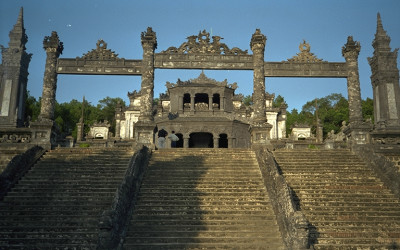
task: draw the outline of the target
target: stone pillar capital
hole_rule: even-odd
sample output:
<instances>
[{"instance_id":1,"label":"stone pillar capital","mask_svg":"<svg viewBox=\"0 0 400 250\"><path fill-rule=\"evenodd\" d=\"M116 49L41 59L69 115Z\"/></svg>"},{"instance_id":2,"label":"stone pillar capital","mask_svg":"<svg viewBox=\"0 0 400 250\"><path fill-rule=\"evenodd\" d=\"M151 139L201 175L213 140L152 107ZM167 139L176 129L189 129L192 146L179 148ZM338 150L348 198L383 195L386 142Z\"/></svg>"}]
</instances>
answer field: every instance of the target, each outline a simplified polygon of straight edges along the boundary
<instances>
[{"instance_id":1,"label":"stone pillar capital","mask_svg":"<svg viewBox=\"0 0 400 250\"><path fill-rule=\"evenodd\" d=\"M47 53L56 53L56 57L58 57L61 53L62 55L63 48L63 44L60 40L56 31L53 31L51 35L52 36L45 36L43 43L43 47Z\"/></svg>"},{"instance_id":2,"label":"stone pillar capital","mask_svg":"<svg viewBox=\"0 0 400 250\"><path fill-rule=\"evenodd\" d=\"M157 41L156 34L152 29L151 27L148 27L146 31L141 33L141 39L142 47L144 48L148 48L154 50L157 48Z\"/></svg>"},{"instance_id":3,"label":"stone pillar capital","mask_svg":"<svg viewBox=\"0 0 400 250\"><path fill-rule=\"evenodd\" d=\"M360 42L354 41L352 36L349 36L347 40L347 42L342 48L342 54L344 58L345 56L346 61L353 59L357 60L361 49Z\"/></svg>"},{"instance_id":4,"label":"stone pillar capital","mask_svg":"<svg viewBox=\"0 0 400 250\"><path fill-rule=\"evenodd\" d=\"M256 29L255 33L252 36L250 44L250 47L253 52L259 52L259 50L262 50L263 53L265 48L267 38L266 37L266 36L261 33L260 29Z\"/></svg>"}]
</instances>

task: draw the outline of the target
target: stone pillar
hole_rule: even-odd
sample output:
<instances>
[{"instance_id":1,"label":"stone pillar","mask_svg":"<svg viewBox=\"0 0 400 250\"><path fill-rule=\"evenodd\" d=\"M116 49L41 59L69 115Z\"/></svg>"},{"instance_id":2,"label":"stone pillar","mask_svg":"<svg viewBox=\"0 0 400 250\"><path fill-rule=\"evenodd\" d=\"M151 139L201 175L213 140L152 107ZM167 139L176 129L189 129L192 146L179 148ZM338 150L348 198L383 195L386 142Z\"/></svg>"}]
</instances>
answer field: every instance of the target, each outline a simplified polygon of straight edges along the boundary
<instances>
[{"instance_id":1,"label":"stone pillar","mask_svg":"<svg viewBox=\"0 0 400 250\"><path fill-rule=\"evenodd\" d=\"M141 37L141 41L143 49L142 70L142 74L141 91L140 89L141 97L141 108L140 112L139 121L149 122L153 121L152 111L153 107L154 78L154 52L157 47L156 33L152 29L151 27L148 27L146 32L142 32Z\"/></svg>"},{"instance_id":2,"label":"stone pillar","mask_svg":"<svg viewBox=\"0 0 400 250\"><path fill-rule=\"evenodd\" d=\"M212 111L213 109L212 105L213 103L213 97L211 93L211 97L209 94L209 110Z\"/></svg>"},{"instance_id":3,"label":"stone pillar","mask_svg":"<svg viewBox=\"0 0 400 250\"><path fill-rule=\"evenodd\" d=\"M220 110L223 111L224 111L225 107L225 96L221 96L220 99Z\"/></svg>"},{"instance_id":4,"label":"stone pillar","mask_svg":"<svg viewBox=\"0 0 400 250\"><path fill-rule=\"evenodd\" d=\"M253 120L257 122L266 122L265 105L265 85L264 62L264 54L266 42L266 36L261 33L258 28L252 36L250 44L251 49L253 52L253 105L254 111Z\"/></svg>"},{"instance_id":5,"label":"stone pillar","mask_svg":"<svg viewBox=\"0 0 400 250\"><path fill-rule=\"evenodd\" d=\"M250 44L251 49L253 52L253 109L254 107L253 119L249 130L251 135L251 139L252 145L259 144L270 144L269 139L269 135L272 125L267 123L265 108L266 110L265 101L265 85L264 62L264 54L266 42L266 36L261 33L259 29L256 29L256 32L252 36ZM228 143L228 147L232 147L231 146L232 139Z\"/></svg>"},{"instance_id":6,"label":"stone pillar","mask_svg":"<svg viewBox=\"0 0 400 250\"><path fill-rule=\"evenodd\" d=\"M193 112L195 109L195 95L191 95L191 103L190 110Z\"/></svg>"},{"instance_id":7,"label":"stone pillar","mask_svg":"<svg viewBox=\"0 0 400 250\"><path fill-rule=\"evenodd\" d=\"M146 32L142 32L141 36L141 40L143 49L142 72L142 78L140 94L141 94L141 101L140 114L137 122L135 128L134 135L137 141L138 145L143 145L151 147L155 147L154 142L155 141L154 130L155 127L154 120L152 113L153 109L154 76L154 52L157 46L156 34L151 27L148 27Z\"/></svg>"},{"instance_id":8,"label":"stone pillar","mask_svg":"<svg viewBox=\"0 0 400 250\"><path fill-rule=\"evenodd\" d=\"M342 48L342 55L345 57L347 69L347 83L348 91L349 113L349 126L343 131L346 135L350 149L353 150L359 145L366 144L370 142L370 137L369 133L371 129L372 125L364 122L363 121L361 103L361 95L359 78L358 65L358 57L361 47L359 42L355 42L352 36L348 36L347 42Z\"/></svg>"},{"instance_id":9,"label":"stone pillar","mask_svg":"<svg viewBox=\"0 0 400 250\"><path fill-rule=\"evenodd\" d=\"M399 71L397 64L398 49L392 50L390 46L390 38L387 34L382 25L380 14L378 12L377 23L377 28L374 40L372 44L374 50L373 57L368 58L372 73L371 78L371 83L373 88L374 110L375 126L374 133L375 133L374 137L381 141L384 137L388 138L391 136L392 140L386 139L386 145L390 140L394 143L400 143L400 96Z\"/></svg>"},{"instance_id":10,"label":"stone pillar","mask_svg":"<svg viewBox=\"0 0 400 250\"><path fill-rule=\"evenodd\" d=\"M24 126L26 93L28 77L28 69L32 54L27 54L25 45L29 39L25 33L23 18L23 8L21 8L17 21L13 28L8 35L10 39L8 48L2 47L1 51L2 55L2 61L0 67L0 128L15 128Z\"/></svg>"},{"instance_id":11,"label":"stone pillar","mask_svg":"<svg viewBox=\"0 0 400 250\"><path fill-rule=\"evenodd\" d=\"M228 137L228 148L233 148L233 138L232 137Z\"/></svg>"},{"instance_id":12,"label":"stone pillar","mask_svg":"<svg viewBox=\"0 0 400 250\"><path fill-rule=\"evenodd\" d=\"M190 137L188 136L184 136L183 139L184 140L183 144L183 148L189 148L189 141Z\"/></svg>"},{"instance_id":13,"label":"stone pillar","mask_svg":"<svg viewBox=\"0 0 400 250\"><path fill-rule=\"evenodd\" d=\"M342 55L345 57L347 69L347 84L348 92L349 114L349 120L350 124L353 123L359 123L363 121L362 113L361 108L361 96L359 76L358 63L358 57L361 47L359 42L354 41L352 36L349 36L345 45L342 49Z\"/></svg>"},{"instance_id":14,"label":"stone pillar","mask_svg":"<svg viewBox=\"0 0 400 250\"><path fill-rule=\"evenodd\" d=\"M213 140L214 148L219 148L219 138L220 137L214 136Z\"/></svg>"},{"instance_id":15,"label":"stone pillar","mask_svg":"<svg viewBox=\"0 0 400 250\"><path fill-rule=\"evenodd\" d=\"M83 139L83 132L84 126L83 122L80 122L76 124L77 126L77 141L82 141Z\"/></svg>"},{"instance_id":16,"label":"stone pillar","mask_svg":"<svg viewBox=\"0 0 400 250\"><path fill-rule=\"evenodd\" d=\"M39 120L54 120L54 114L56 97L57 79L56 67L57 65L57 60L62 52L63 50L63 43L59 39L57 32L53 31L51 36L46 36L43 42L43 46L46 51L47 56L46 60L45 71L43 81L43 88L41 102L41 109L40 111Z\"/></svg>"},{"instance_id":17,"label":"stone pillar","mask_svg":"<svg viewBox=\"0 0 400 250\"><path fill-rule=\"evenodd\" d=\"M323 126L321 124L320 119L317 119L316 131L316 135L317 143L322 143L323 141Z\"/></svg>"},{"instance_id":18,"label":"stone pillar","mask_svg":"<svg viewBox=\"0 0 400 250\"><path fill-rule=\"evenodd\" d=\"M121 138L120 134L121 126L121 120L123 116L123 110L121 102L118 101L118 102L115 109L115 117L116 121L115 134L116 139L120 139Z\"/></svg>"}]
</instances>

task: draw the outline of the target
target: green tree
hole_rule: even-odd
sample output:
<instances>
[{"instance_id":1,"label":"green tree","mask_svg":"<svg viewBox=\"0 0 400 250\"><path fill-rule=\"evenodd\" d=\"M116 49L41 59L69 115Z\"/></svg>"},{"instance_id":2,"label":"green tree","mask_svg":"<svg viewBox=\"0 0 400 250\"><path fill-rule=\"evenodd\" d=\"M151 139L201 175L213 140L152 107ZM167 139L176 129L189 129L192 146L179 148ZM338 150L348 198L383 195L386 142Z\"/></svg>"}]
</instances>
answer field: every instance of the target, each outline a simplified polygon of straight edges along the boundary
<instances>
[{"instance_id":1,"label":"green tree","mask_svg":"<svg viewBox=\"0 0 400 250\"><path fill-rule=\"evenodd\" d=\"M244 96L242 101L245 106L251 106L253 104L252 95L246 95L248 96Z\"/></svg>"},{"instance_id":2,"label":"green tree","mask_svg":"<svg viewBox=\"0 0 400 250\"><path fill-rule=\"evenodd\" d=\"M26 92L25 108L25 118L24 116L25 121L29 120L30 119L32 121L36 121L40 113L40 107L41 103L40 102L40 97L38 102L35 97L31 96L29 91ZM29 117L31 118L28 118Z\"/></svg>"},{"instance_id":3,"label":"green tree","mask_svg":"<svg viewBox=\"0 0 400 250\"><path fill-rule=\"evenodd\" d=\"M371 119L372 123L374 123L374 112L373 99L369 98L365 99L367 100L362 100L362 107L363 119L366 120Z\"/></svg>"},{"instance_id":4,"label":"green tree","mask_svg":"<svg viewBox=\"0 0 400 250\"><path fill-rule=\"evenodd\" d=\"M280 95L278 95L278 96L274 98L272 105L272 107L277 108L281 107L282 104L286 102L285 101L284 98Z\"/></svg>"},{"instance_id":5,"label":"green tree","mask_svg":"<svg viewBox=\"0 0 400 250\"><path fill-rule=\"evenodd\" d=\"M120 102L124 107L125 103L124 100L118 97L116 98L112 98L107 96L107 97L99 101L99 103L97 106L98 110L99 108L99 113L97 119L97 121L103 121L107 120L110 124L110 132L114 133L115 135L115 128L116 124L115 119L115 109L118 102Z\"/></svg>"}]
</instances>

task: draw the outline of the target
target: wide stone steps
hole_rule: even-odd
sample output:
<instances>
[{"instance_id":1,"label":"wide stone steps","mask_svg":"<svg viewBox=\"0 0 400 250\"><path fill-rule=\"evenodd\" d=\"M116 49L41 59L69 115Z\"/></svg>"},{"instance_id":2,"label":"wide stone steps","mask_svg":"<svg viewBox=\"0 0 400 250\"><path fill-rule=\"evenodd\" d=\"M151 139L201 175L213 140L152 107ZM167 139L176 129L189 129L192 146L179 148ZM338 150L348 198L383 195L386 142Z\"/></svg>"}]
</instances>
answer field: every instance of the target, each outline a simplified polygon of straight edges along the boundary
<instances>
[{"instance_id":1,"label":"wide stone steps","mask_svg":"<svg viewBox=\"0 0 400 250\"><path fill-rule=\"evenodd\" d=\"M34 249L95 249L98 235L98 223L102 212L110 206L116 190L121 182L127 168L130 158L133 153L119 150L95 150L59 149L47 153L40 160L11 190L0 203L0 249L11 249L15 248Z\"/></svg>"},{"instance_id":2,"label":"wide stone steps","mask_svg":"<svg viewBox=\"0 0 400 250\"><path fill-rule=\"evenodd\" d=\"M223 150L196 149L190 150L171 149L157 151L153 153L148 170L143 181L138 199L124 244L124 249L243 249L285 249L283 244L272 208L259 171L253 152L246 150L235 151L231 149Z\"/></svg>"},{"instance_id":3,"label":"wide stone steps","mask_svg":"<svg viewBox=\"0 0 400 250\"><path fill-rule=\"evenodd\" d=\"M315 245L315 249L388 249L393 242L400 245L400 202L368 167L356 156L349 151L339 150L294 150L290 151L274 151L275 158L295 196L295 201L299 203L301 209L314 228L310 231Z\"/></svg>"}]
</instances>

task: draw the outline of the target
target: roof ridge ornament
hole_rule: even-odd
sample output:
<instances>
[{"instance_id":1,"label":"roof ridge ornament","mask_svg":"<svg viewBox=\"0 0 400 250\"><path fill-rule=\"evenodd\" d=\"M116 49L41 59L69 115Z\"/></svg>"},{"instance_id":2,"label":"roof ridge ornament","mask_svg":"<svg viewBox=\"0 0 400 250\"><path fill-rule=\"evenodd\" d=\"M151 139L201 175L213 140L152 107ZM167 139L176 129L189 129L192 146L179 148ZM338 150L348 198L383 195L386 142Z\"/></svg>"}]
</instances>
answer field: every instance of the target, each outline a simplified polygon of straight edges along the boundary
<instances>
[{"instance_id":1,"label":"roof ridge ornament","mask_svg":"<svg viewBox=\"0 0 400 250\"><path fill-rule=\"evenodd\" d=\"M299 46L300 53L297 53L296 55L286 61L300 63L319 62L325 62L321 59L317 58L314 54L310 52L310 44L308 43L303 39L303 41Z\"/></svg>"},{"instance_id":2,"label":"roof ridge ornament","mask_svg":"<svg viewBox=\"0 0 400 250\"><path fill-rule=\"evenodd\" d=\"M178 78L177 82L175 84L167 81L166 84L167 88L170 88L178 86L184 86L192 84L210 84L222 87L227 87L235 90L236 88L237 90L238 86L236 82L229 84L228 83L227 78L222 81L218 81L214 79L207 77L203 70L197 78L196 78L185 81L182 81Z\"/></svg>"},{"instance_id":3,"label":"roof ridge ornament","mask_svg":"<svg viewBox=\"0 0 400 250\"><path fill-rule=\"evenodd\" d=\"M96 44L96 49L89 51L80 58L78 56L77 59L94 60L114 61L124 59L122 58L118 58L118 54L117 54L109 49L107 49L107 43L102 39L100 39Z\"/></svg>"},{"instance_id":4,"label":"roof ridge ornament","mask_svg":"<svg viewBox=\"0 0 400 250\"><path fill-rule=\"evenodd\" d=\"M242 50L236 47L231 49L224 43L219 42L224 38L217 36L212 36L212 42L210 42L210 33L206 32L206 30L199 31L198 36L194 35L187 37L188 41L183 43L178 47L169 47L168 49L161 52L163 54L192 54L196 53L201 54L215 54L236 55L246 55L248 54L247 50Z\"/></svg>"}]
</instances>

